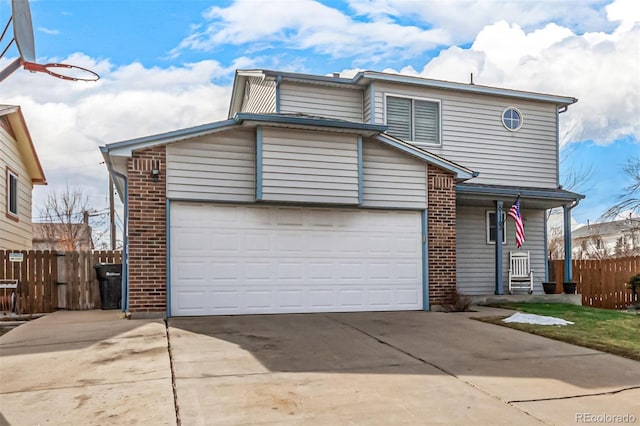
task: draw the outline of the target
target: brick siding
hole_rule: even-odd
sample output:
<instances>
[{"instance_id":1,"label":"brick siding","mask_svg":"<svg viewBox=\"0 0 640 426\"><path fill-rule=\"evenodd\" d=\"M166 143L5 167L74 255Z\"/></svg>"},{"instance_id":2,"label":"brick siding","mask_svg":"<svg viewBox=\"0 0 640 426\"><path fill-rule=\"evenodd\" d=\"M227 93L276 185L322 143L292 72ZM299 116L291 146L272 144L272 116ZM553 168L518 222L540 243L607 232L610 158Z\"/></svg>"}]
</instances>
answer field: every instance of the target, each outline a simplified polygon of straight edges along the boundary
<instances>
[{"instance_id":1,"label":"brick siding","mask_svg":"<svg viewBox=\"0 0 640 426\"><path fill-rule=\"evenodd\" d=\"M165 312L167 300L166 217L166 165L165 146L136 150L128 161L129 223L129 310L133 313ZM155 162L159 166L160 174L156 182L150 174Z\"/></svg>"},{"instance_id":2,"label":"brick siding","mask_svg":"<svg viewBox=\"0 0 640 426\"><path fill-rule=\"evenodd\" d=\"M450 303L450 296L456 288L456 192L454 175L429 164L428 169L428 233L429 289L430 305L440 305Z\"/></svg>"}]
</instances>

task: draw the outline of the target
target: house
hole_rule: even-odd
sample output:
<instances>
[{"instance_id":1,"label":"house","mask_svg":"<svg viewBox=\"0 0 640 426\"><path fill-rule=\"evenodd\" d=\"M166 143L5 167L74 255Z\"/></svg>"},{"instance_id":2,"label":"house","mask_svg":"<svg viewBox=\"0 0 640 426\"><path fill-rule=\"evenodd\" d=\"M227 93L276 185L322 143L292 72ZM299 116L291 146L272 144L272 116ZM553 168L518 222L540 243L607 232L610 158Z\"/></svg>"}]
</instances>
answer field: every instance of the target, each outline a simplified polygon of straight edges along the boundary
<instances>
[{"instance_id":1,"label":"house","mask_svg":"<svg viewBox=\"0 0 640 426\"><path fill-rule=\"evenodd\" d=\"M505 218L511 205L519 195L527 236L523 249L529 251L535 274L535 292L542 293L541 282L547 279L545 210L563 206L565 221L570 221L572 209L583 196L561 189L558 180L558 125L560 114L576 102L574 98L368 71L349 78L260 70L237 70L226 120L111 144L100 148L125 204L128 269L124 273L124 309L140 316L161 313L171 316L194 315L431 309L448 302L453 290L470 295L504 294L510 250L516 250L513 221Z\"/></svg>"},{"instance_id":2,"label":"house","mask_svg":"<svg viewBox=\"0 0 640 426\"><path fill-rule=\"evenodd\" d=\"M39 160L23 115L19 106L0 105L0 246L0 250L29 250L32 246L32 190L34 185L46 185L46 180Z\"/></svg>"},{"instance_id":3,"label":"house","mask_svg":"<svg viewBox=\"0 0 640 426\"><path fill-rule=\"evenodd\" d=\"M636 218L631 218L622 220L599 223L587 224L573 231L573 239L572 243L573 251L573 258L578 259L600 259L613 257L632 256L640 254L640 219Z\"/></svg>"},{"instance_id":4,"label":"house","mask_svg":"<svg viewBox=\"0 0 640 426\"><path fill-rule=\"evenodd\" d=\"M92 237L92 229L88 223L33 223L33 250L44 250L64 252L65 251L90 251L94 249Z\"/></svg>"}]
</instances>

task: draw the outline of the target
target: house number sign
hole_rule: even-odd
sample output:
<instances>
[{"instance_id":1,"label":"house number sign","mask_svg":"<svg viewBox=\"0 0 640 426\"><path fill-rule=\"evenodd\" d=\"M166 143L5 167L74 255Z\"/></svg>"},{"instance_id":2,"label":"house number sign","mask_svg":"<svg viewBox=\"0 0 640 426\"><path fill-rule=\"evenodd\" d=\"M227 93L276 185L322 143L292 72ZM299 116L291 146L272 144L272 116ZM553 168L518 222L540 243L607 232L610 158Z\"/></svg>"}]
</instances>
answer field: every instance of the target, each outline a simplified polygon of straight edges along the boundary
<instances>
[{"instance_id":1,"label":"house number sign","mask_svg":"<svg viewBox=\"0 0 640 426\"><path fill-rule=\"evenodd\" d=\"M24 254L22 253L9 253L9 261L12 262L23 262L24 258Z\"/></svg>"}]
</instances>

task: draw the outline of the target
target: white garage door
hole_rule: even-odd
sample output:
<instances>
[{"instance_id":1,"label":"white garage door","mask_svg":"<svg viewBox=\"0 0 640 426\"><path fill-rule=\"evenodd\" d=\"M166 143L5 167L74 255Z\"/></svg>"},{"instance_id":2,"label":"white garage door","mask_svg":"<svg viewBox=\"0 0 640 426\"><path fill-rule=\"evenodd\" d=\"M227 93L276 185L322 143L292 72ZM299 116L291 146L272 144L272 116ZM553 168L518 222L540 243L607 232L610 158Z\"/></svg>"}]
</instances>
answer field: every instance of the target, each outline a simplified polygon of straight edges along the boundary
<instances>
[{"instance_id":1,"label":"white garage door","mask_svg":"<svg viewBox=\"0 0 640 426\"><path fill-rule=\"evenodd\" d=\"M387 310L417 310L422 308L421 218L419 212L243 205L227 205L172 202L170 209L170 280L171 316L277 313L332 312Z\"/></svg>"}]
</instances>

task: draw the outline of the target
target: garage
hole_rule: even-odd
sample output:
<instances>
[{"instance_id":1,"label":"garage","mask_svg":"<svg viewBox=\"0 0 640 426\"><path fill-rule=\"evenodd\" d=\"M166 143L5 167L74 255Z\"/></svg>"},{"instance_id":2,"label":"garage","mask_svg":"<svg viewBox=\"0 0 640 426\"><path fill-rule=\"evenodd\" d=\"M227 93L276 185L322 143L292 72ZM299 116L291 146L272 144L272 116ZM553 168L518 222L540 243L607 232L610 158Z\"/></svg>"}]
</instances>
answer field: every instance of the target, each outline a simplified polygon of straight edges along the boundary
<instances>
[{"instance_id":1,"label":"garage","mask_svg":"<svg viewBox=\"0 0 640 426\"><path fill-rule=\"evenodd\" d=\"M170 316L177 316L369 311L422 310L422 246L421 215L420 211L312 207L253 204L225 204L171 201L169 209L169 276Z\"/></svg>"}]
</instances>

